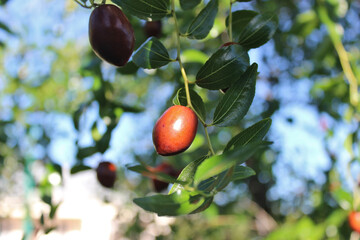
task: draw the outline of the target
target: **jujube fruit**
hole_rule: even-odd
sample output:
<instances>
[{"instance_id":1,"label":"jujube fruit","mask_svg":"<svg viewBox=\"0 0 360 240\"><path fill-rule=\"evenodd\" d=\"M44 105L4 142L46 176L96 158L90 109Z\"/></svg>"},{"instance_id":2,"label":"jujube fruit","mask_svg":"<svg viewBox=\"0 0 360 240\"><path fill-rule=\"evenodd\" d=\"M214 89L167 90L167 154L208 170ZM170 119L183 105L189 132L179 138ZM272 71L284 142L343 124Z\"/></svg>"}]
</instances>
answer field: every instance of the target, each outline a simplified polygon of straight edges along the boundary
<instances>
[{"instance_id":1,"label":"jujube fruit","mask_svg":"<svg viewBox=\"0 0 360 240\"><path fill-rule=\"evenodd\" d=\"M179 105L175 105L166 110L156 123L154 127L152 135L155 148L158 154L165 156L174 155L183 152L190 146L194 139L196 134L197 129L198 121L196 114L189 108L184 106Z\"/></svg>"},{"instance_id":2,"label":"jujube fruit","mask_svg":"<svg viewBox=\"0 0 360 240\"><path fill-rule=\"evenodd\" d=\"M97 178L100 184L105 187L110 188L112 188L114 185L116 178L117 174L116 173L116 168L115 164L112 163L107 161L102 161L102 163L101 161L96 169L97 177Z\"/></svg>"},{"instance_id":3,"label":"jujube fruit","mask_svg":"<svg viewBox=\"0 0 360 240\"><path fill-rule=\"evenodd\" d=\"M169 164L164 162L165 163L162 163L156 167L151 170L155 173L164 173L171 176L175 178L177 178L180 173L181 172L173 168L173 166ZM153 182L153 186L156 192L160 192L164 190L168 187L169 183L153 178L152 181Z\"/></svg>"},{"instance_id":4,"label":"jujube fruit","mask_svg":"<svg viewBox=\"0 0 360 240\"><path fill-rule=\"evenodd\" d=\"M162 33L162 23L159 19L159 21L147 21L144 26L144 31L147 38L154 36L154 37L159 38L161 37Z\"/></svg>"},{"instance_id":5,"label":"jujube fruit","mask_svg":"<svg viewBox=\"0 0 360 240\"><path fill-rule=\"evenodd\" d=\"M95 8L91 14L89 21L89 40L92 47L97 56L109 63L119 67L125 65L128 61L133 52L135 40L133 28L124 13L116 5L105 4Z\"/></svg>"},{"instance_id":6,"label":"jujube fruit","mask_svg":"<svg viewBox=\"0 0 360 240\"><path fill-rule=\"evenodd\" d=\"M349 224L352 230L356 231L356 232L360 233L360 212L357 212L354 211L350 212L350 213L348 217Z\"/></svg>"}]
</instances>

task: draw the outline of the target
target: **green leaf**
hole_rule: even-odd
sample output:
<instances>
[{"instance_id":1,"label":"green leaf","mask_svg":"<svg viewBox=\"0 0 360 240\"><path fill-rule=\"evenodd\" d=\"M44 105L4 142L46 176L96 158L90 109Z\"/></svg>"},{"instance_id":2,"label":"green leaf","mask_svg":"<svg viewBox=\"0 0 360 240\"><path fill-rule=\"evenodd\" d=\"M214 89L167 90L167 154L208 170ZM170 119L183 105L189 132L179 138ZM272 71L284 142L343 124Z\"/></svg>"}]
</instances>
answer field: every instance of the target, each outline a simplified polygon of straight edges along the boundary
<instances>
[{"instance_id":1,"label":"green leaf","mask_svg":"<svg viewBox=\"0 0 360 240\"><path fill-rule=\"evenodd\" d=\"M80 165L76 165L71 168L70 173L73 174L83 171L89 170L92 169L91 167L81 164Z\"/></svg>"},{"instance_id":2,"label":"green leaf","mask_svg":"<svg viewBox=\"0 0 360 240\"><path fill-rule=\"evenodd\" d=\"M278 24L278 20L276 15L270 14L259 14L252 19L246 26L240 34L238 41L240 44L246 48L255 48L259 47L267 42L271 39L275 32L277 28Z\"/></svg>"},{"instance_id":3,"label":"green leaf","mask_svg":"<svg viewBox=\"0 0 360 240\"><path fill-rule=\"evenodd\" d=\"M193 62L198 63L205 64L206 61L208 57L206 54L198 50L194 49L188 49L184 51L183 50L181 57L183 63Z\"/></svg>"},{"instance_id":4,"label":"green leaf","mask_svg":"<svg viewBox=\"0 0 360 240\"><path fill-rule=\"evenodd\" d=\"M191 213L196 210L201 206L202 206L205 201L204 197L194 192L181 191L177 191L169 195L163 195L159 194L141 198L134 199L134 203L136 204L145 210L156 213L160 216L177 216Z\"/></svg>"},{"instance_id":5,"label":"green leaf","mask_svg":"<svg viewBox=\"0 0 360 240\"><path fill-rule=\"evenodd\" d=\"M243 179L247 178L256 174L254 170L249 167L243 166L235 166L235 169L233 174L232 177L231 181L234 181Z\"/></svg>"},{"instance_id":6,"label":"green leaf","mask_svg":"<svg viewBox=\"0 0 360 240\"><path fill-rule=\"evenodd\" d=\"M262 140L268 131L271 125L272 120L269 118L260 121L249 127L231 139L226 146L224 150L224 152L228 151L229 150L233 147L243 146L249 143Z\"/></svg>"},{"instance_id":7,"label":"green leaf","mask_svg":"<svg viewBox=\"0 0 360 240\"><path fill-rule=\"evenodd\" d=\"M290 33L299 36L306 37L310 34L319 26L319 22L320 22L317 14L315 10L312 9L297 15L293 24L289 32Z\"/></svg>"},{"instance_id":8,"label":"green leaf","mask_svg":"<svg viewBox=\"0 0 360 240\"><path fill-rule=\"evenodd\" d=\"M182 171L176 180L185 182L186 184L190 184L193 182L194 176L195 173L197 168L208 156L205 156L193 161L186 166ZM172 187L169 192L169 194L171 194L178 191L178 190L182 190L185 188L180 184L175 183Z\"/></svg>"},{"instance_id":9,"label":"green leaf","mask_svg":"<svg viewBox=\"0 0 360 240\"><path fill-rule=\"evenodd\" d=\"M223 189L231 182L234 171L234 165L227 170L219 174L217 177L216 191L221 191Z\"/></svg>"},{"instance_id":10,"label":"green leaf","mask_svg":"<svg viewBox=\"0 0 360 240\"><path fill-rule=\"evenodd\" d=\"M44 214L45 213L42 213L40 219L40 223L43 227L45 223Z\"/></svg>"},{"instance_id":11,"label":"green leaf","mask_svg":"<svg viewBox=\"0 0 360 240\"><path fill-rule=\"evenodd\" d=\"M238 2L250 2L252 0L235 0Z\"/></svg>"},{"instance_id":12,"label":"green leaf","mask_svg":"<svg viewBox=\"0 0 360 240\"><path fill-rule=\"evenodd\" d=\"M57 228L56 226L54 227L50 227L45 229L44 232L45 234L49 234L49 233Z\"/></svg>"},{"instance_id":13,"label":"green leaf","mask_svg":"<svg viewBox=\"0 0 360 240\"><path fill-rule=\"evenodd\" d=\"M164 46L158 39L154 37L150 37L137 49L132 58L133 62L140 67L147 69L151 69L158 68L167 64L172 61L169 56L169 54L167 50Z\"/></svg>"},{"instance_id":14,"label":"green leaf","mask_svg":"<svg viewBox=\"0 0 360 240\"><path fill-rule=\"evenodd\" d=\"M124 11L128 12L128 13L137 17L148 21L159 20L166 16L170 14L171 12L169 9L170 4L170 0L113 0L111 1L121 7Z\"/></svg>"},{"instance_id":15,"label":"green leaf","mask_svg":"<svg viewBox=\"0 0 360 240\"><path fill-rule=\"evenodd\" d=\"M7 25L0 21L0 29L2 29L8 33L13 35L14 34L11 30Z\"/></svg>"},{"instance_id":16,"label":"green leaf","mask_svg":"<svg viewBox=\"0 0 360 240\"><path fill-rule=\"evenodd\" d=\"M125 66L117 68L116 70L123 75L135 75L136 71L137 72L139 68L136 64L135 65L133 61L129 61Z\"/></svg>"},{"instance_id":17,"label":"green leaf","mask_svg":"<svg viewBox=\"0 0 360 240\"><path fill-rule=\"evenodd\" d=\"M244 48L239 45L232 45L223 47L216 51L202 67L199 71L196 76L196 84L201 87L207 89L214 90L223 89L229 87L234 81L238 79L241 74L245 72L245 71L249 65L249 57L247 52Z\"/></svg>"},{"instance_id":18,"label":"green leaf","mask_svg":"<svg viewBox=\"0 0 360 240\"><path fill-rule=\"evenodd\" d=\"M255 89L257 73L257 64L253 63L246 71L226 92L226 93L219 103L215 110L213 120L213 125L222 126L227 126L235 124L245 116L249 109L255 95Z\"/></svg>"},{"instance_id":19,"label":"green leaf","mask_svg":"<svg viewBox=\"0 0 360 240\"><path fill-rule=\"evenodd\" d=\"M267 142L254 142L256 143L251 143L241 148L229 151L224 153L220 155L213 156L203 161L198 167L195 174L194 181L195 185L199 184L202 181L206 179L216 175L230 168L236 164L240 164L246 161L246 160L260 149L265 147L271 143Z\"/></svg>"},{"instance_id":20,"label":"green leaf","mask_svg":"<svg viewBox=\"0 0 360 240\"><path fill-rule=\"evenodd\" d=\"M244 29L246 26L258 13L254 11L248 10L241 10L233 12L232 13L232 26L233 38L237 40L240 35L240 34ZM229 17L227 17L226 20L226 25L228 28Z\"/></svg>"},{"instance_id":21,"label":"green leaf","mask_svg":"<svg viewBox=\"0 0 360 240\"><path fill-rule=\"evenodd\" d=\"M49 214L49 218L52 219L54 218L57 210L60 205L60 202L59 204L53 205L51 205L50 213Z\"/></svg>"},{"instance_id":22,"label":"green leaf","mask_svg":"<svg viewBox=\"0 0 360 240\"><path fill-rule=\"evenodd\" d=\"M83 148L79 148L78 153L77 151L76 158L80 160L81 160L94 154L95 153L97 153L97 148L95 147L87 147Z\"/></svg>"},{"instance_id":23,"label":"green leaf","mask_svg":"<svg viewBox=\"0 0 360 240\"><path fill-rule=\"evenodd\" d=\"M49 205L53 204L52 203L52 196L47 194L44 194L41 198L43 202Z\"/></svg>"},{"instance_id":24,"label":"green leaf","mask_svg":"<svg viewBox=\"0 0 360 240\"><path fill-rule=\"evenodd\" d=\"M171 176L161 172L152 171L151 168L152 167L148 167L141 165L136 165L134 166L128 166L127 169L142 174L142 175L147 177L156 179L164 182L173 183L183 184L185 183L181 181L177 181L177 179Z\"/></svg>"},{"instance_id":25,"label":"green leaf","mask_svg":"<svg viewBox=\"0 0 360 240\"><path fill-rule=\"evenodd\" d=\"M203 0L180 0L180 5L183 10L189 10L194 8Z\"/></svg>"},{"instance_id":26,"label":"green leaf","mask_svg":"<svg viewBox=\"0 0 360 240\"><path fill-rule=\"evenodd\" d=\"M193 106L194 110L201 119L204 123L206 119L206 112L204 103L202 99L194 90L190 89L189 89L192 106ZM174 104L178 105L187 106L187 103L186 92L184 88L180 88L182 89L179 89L175 98L174 99Z\"/></svg>"},{"instance_id":27,"label":"green leaf","mask_svg":"<svg viewBox=\"0 0 360 240\"><path fill-rule=\"evenodd\" d=\"M210 0L210 1L205 8L201 10L201 11L193 21L190 25L188 29L186 34L188 38L195 39L202 39L206 37L209 33L212 28L213 27L215 18L218 11L218 0Z\"/></svg>"}]
</instances>

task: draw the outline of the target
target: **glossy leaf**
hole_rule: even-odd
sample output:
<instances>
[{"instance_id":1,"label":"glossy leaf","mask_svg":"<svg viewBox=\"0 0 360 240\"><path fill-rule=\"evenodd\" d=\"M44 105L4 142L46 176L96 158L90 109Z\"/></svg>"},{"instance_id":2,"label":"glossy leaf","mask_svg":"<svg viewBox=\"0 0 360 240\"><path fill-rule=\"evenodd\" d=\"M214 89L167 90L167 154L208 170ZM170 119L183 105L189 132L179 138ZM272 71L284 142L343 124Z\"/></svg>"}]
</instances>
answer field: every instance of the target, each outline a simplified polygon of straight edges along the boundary
<instances>
[{"instance_id":1,"label":"glossy leaf","mask_svg":"<svg viewBox=\"0 0 360 240\"><path fill-rule=\"evenodd\" d=\"M154 20L159 20L164 17L170 14L171 13L169 9L170 5L170 0L117 0L113 0L111 1L121 7L124 11L139 18L149 21Z\"/></svg>"},{"instance_id":2,"label":"glossy leaf","mask_svg":"<svg viewBox=\"0 0 360 240\"><path fill-rule=\"evenodd\" d=\"M205 156L193 161L186 166L182 171L176 180L186 182L186 184L189 184L193 182L194 176L194 175L199 164L201 164L207 157L208 156ZM169 194L171 194L178 191L178 190L182 190L185 188L180 184L175 183L172 187L169 192Z\"/></svg>"},{"instance_id":3,"label":"glossy leaf","mask_svg":"<svg viewBox=\"0 0 360 240\"><path fill-rule=\"evenodd\" d=\"M202 99L194 90L190 89L189 89L192 106L194 107L194 111L196 112L199 117L200 115L201 120L205 122L206 118L206 112L204 103ZM180 88L182 89L179 89L175 98L174 99L174 104L178 105L187 106L187 103L186 92L184 88Z\"/></svg>"},{"instance_id":4,"label":"glossy leaf","mask_svg":"<svg viewBox=\"0 0 360 240\"><path fill-rule=\"evenodd\" d=\"M278 20L276 15L270 14L259 14L253 18L243 30L240 34L238 41L240 44L246 48L255 48L259 47L267 42L271 39L275 32L277 28L278 24Z\"/></svg>"},{"instance_id":5,"label":"glossy leaf","mask_svg":"<svg viewBox=\"0 0 360 240\"><path fill-rule=\"evenodd\" d=\"M172 183L176 183L183 184L185 183L181 181L177 181L176 178L173 177L162 172L160 172L152 171L152 167L148 167L141 165L137 165L133 166L130 166L126 168L128 169L141 174L144 176L155 179L165 182Z\"/></svg>"},{"instance_id":6,"label":"glossy leaf","mask_svg":"<svg viewBox=\"0 0 360 240\"><path fill-rule=\"evenodd\" d=\"M254 11L248 10L241 10L233 12L232 13L232 26L233 38L237 40L240 35L240 34L244 29L246 26L258 13ZM228 28L229 17L227 17L226 20L226 25Z\"/></svg>"},{"instance_id":7,"label":"glossy leaf","mask_svg":"<svg viewBox=\"0 0 360 240\"><path fill-rule=\"evenodd\" d=\"M189 10L194 8L203 0L180 0L180 5L183 10Z\"/></svg>"},{"instance_id":8,"label":"glossy leaf","mask_svg":"<svg viewBox=\"0 0 360 240\"><path fill-rule=\"evenodd\" d=\"M219 174L217 177L216 191L221 191L223 189L231 182L234 171L234 165L227 170Z\"/></svg>"},{"instance_id":9,"label":"glossy leaf","mask_svg":"<svg viewBox=\"0 0 360 240\"><path fill-rule=\"evenodd\" d=\"M195 39L202 39L206 37L209 33L212 28L213 27L215 18L218 11L218 0L210 0L210 1L207 5L197 16L190 25L188 29L186 34L188 38Z\"/></svg>"},{"instance_id":10,"label":"glossy leaf","mask_svg":"<svg viewBox=\"0 0 360 240\"><path fill-rule=\"evenodd\" d=\"M229 88L224 96L219 103L215 110L213 120L213 125L222 126L227 126L235 124L245 116L249 109L254 97L255 93L255 88L257 73L257 64L255 63L249 67L243 75Z\"/></svg>"},{"instance_id":11,"label":"glossy leaf","mask_svg":"<svg viewBox=\"0 0 360 240\"><path fill-rule=\"evenodd\" d=\"M169 195L163 195L159 194L141 198L134 199L134 203L141 207L145 210L156 213L160 216L177 216L191 213L199 208L205 202L205 198L198 194L193 192L181 191L177 191Z\"/></svg>"},{"instance_id":12,"label":"glossy leaf","mask_svg":"<svg viewBox=\"0 0 360 240\"><path fill-rule=\"evenodd\" d=\"M254 170L252 168L244 166L235 166L235 169L232 176L231 181L234 181L243 179L247 178L256 174Z\"/></svg>"},{"instance_id":13,"label":"glossy leaf","mask_svg":"<svg viewBox=\"0 0 360 240\"><path fill-rule=\"evenodd\" d=\"M238 134L230 140L224 149L224 153L225 152L229 150L233 147L238 147L243 146L249 143L262 140L268 131L271 125L272 120L269 118L260 121L249 127Z\"/></svg>"},{"instance_id":14,"label":"glossy leaf","mask_svg":"<svg viewBox=\"0 0 360 240\"><path fill-rule=\"evenodd\" d=\"M71 168L70 173L73 174L83 171L89 170L93 168L90 167L85 165L80 164L82 165L76 165Z\"/></svg>"},{"instance_id":15,"label":"glossy leaf","mask_svg":"<svg viewBox=\"0 0 360 240\"><path fill-rule=\"evenodd\" d=\"M238 79L241 74L245 72L245 71L249 65L249 57L247 51L242 47L238 45L231 45L221 48L215 52L203 66L199 71L196 76L196 84L201 87L207 89L214 90L223 89L229 87L234 81Z\"/></svg>"},{"instance_id":16,"label":"glossy leaf","mask_svg":"<svg viewBox=\"0 0 360 240\"><path fill-rule=\"evenodd\" d=\"M172 61L169 56L169 54L167 50L164 46L158 39L154 37L150 37L139 47L133 55L132 60L134 63L140 67L147 69L151 69L158 68L167 64Z\"/></svg>"},{"instance_id":17,"label":"glossy leaf","mask_svg":"<svg viewBox=\"0 0 360 240\"><path fill-rule=\"evenodd\" d=\"M237 149L226 152L221 155L217 155L209 158L203 161L198 167L195 174L194 181L196 185L202 181L206 179L216 175L230 168L236 164L240 164L244 162L251 156L260 149L265 147L265 146L269 145L269 142L255 142L242 147L242 148Z\"/></svg>"}]
</instances>

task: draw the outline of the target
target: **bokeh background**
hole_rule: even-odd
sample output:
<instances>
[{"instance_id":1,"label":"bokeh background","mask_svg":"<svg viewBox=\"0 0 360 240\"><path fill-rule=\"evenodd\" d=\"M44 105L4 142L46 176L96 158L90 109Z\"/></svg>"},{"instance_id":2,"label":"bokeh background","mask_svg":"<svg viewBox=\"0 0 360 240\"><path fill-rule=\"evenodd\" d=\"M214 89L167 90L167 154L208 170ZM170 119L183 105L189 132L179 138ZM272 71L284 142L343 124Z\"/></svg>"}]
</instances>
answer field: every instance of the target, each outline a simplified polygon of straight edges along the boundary
<instances>
[{"instance_id":1,"label":"bokeh background","mask_svg":"<svg viewBox=\"0 0 360 240\"><path fill-rule=\"evenodd\" d=\"M154 123L164 110L172 104L172 98L183 84L178 66L174 63L156 70L141 70L130 62L126 67L118 69L98 59L92 51L88 41L88 22L91 10L81 7L72 0L0 0L0 239L214 239L356 239L357 233L351 233L346 217L357 199L359 164L359 105L349 101L349 83L340 58L342 45L358 83L360 76L360 25L360 0L256 0L234 4L233 11L244 9L276 13L279 18L279 27L273 39L263 46L250 51L250 60L259 64L259 74L254 102L244 120L237 126L229 128L210 128L209 132L216 151L221 151L234 134L266 117L271 117L273 121L267 139L275 143L246 162L258 173L251 178L233 183L215 197L214 203L203 213L175 218L157 216L141 209L132 202L133 198L151 194L154 187L149 179L128 170L127 166L141 161L153 166L165 161L180 169L207 150L203 130L199 129L193 145L183 154L171 157L159 157L154 151L151 134ZM229 7L228 1L221 0L215 25L204 41L182 40L183 59L190 79L194 80L198 69L216 49L228 40L225 23ZM114 189L105 189L97 181L94 169L103 159L116 164L118 177ZM163 28L162 41L172 56L176 55L172 18L165 18L162 23ZM222 94L217 91L209 91L195 87L209 109L213 109ZM146 40L143 21L128 15L136 34L136 48ZM194 18L200 9L178 13L183 27Z\"/></svg>"}]
</instances>

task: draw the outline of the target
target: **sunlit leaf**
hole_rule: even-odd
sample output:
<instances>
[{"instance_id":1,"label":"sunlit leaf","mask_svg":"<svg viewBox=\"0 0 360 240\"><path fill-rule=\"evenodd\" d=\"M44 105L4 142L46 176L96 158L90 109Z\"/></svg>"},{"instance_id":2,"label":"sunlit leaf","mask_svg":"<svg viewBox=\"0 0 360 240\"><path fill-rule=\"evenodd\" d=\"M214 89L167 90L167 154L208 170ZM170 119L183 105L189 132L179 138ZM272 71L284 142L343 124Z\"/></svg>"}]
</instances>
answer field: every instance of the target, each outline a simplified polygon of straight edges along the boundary
<instances>
[{"instance_id":1,"label":"sunlit leaf","mask_svg":"<svg viewBox=\"0 0 360 240\"><path fill-rule=\"evenodd\" d=\"M168 195L163 195L159 194L141 198L135 198L133 202L145 210L156 213L160 216L177 216L191 213L197 209L202 206L205 201L204 197L198 194L193 192L181 191L180 190Z\"/></svg>"},{"instance_id":2,"label":"sunlit leaf","mask_svg":"<svg viewBox=\"0 0 360 240\"><path fill-rule=\"evenodd\" d=\"M198 167L195 174L194 180L195 184L197 184L206 179L216 175L230 168L236 164L240 164L244 162L256 152L270 144L269 142L254 142L256 143L251 143L240 148L226 152L220 155L216 155L209 158L203 161Z\"/></svg>"},{"instance_id":3,"label":"sunlit leaf","mask_svg":"<svg viewBox=\"0 0 360 240\"><path fill-rule=\"evenodd\" d=\"M190 25L188 29L186 34L188 38L197 39L202 39L206 37L209 33L214 24L214 22L218 9L218 0L210 0L210 1L207 5L197 16Z\"/></svg>"},{"instance_id":4,"label":"sunlit leaf","mask_svg":"<svg viewBox=\"0 0 360 240\"><path fill-rule=\"evenodd\" d=\"M151 20L159 20L164 17L170 14L171 13L169 9L170 5L170 0L117 0L113 0L111 1L121 7L124 11L139 18L150 21Z\"/></svg>"},{"instance_id":5,"label":"sunlit leaf","mask_svg":"<svg viewBox=\"0 0 360 240\"><path fill-rule=\"evenodd\" d=\"M207 157L208 156L205 156L193 161L186 166L182 171L176 180L186 182L186 184L189 184L193 182L194 176L194 175L199 164L201 164ZM179 190L183 190L184 188L181 184L177 184L175 183L172 187L169 192L169 194L171 194Z\"/></svg>"},{"instance_id":6,"label":"sunlit leaf","mask_svg":"<svg viewBox=\"0 0 360 240\"><path fill-rule=\"evenodd\" d=\"M147 69L151 69L158 68L167 64L172 61L169 56L169 54L167 50L162 43L158 39L154 37L149 37L134 53L132 59L133 62L140 67Z\"/></svg>"},{"instance_id":7,"label":"sunlit leaf","mask_svg":"<svg viewBox=\"0 0 360 240\"><path fill-rule=\"evenodd\" d=\"M206 54L198 50L194 49L188 49L184 51L183 50L181 57L183 63L191 62L195 62L203 64L207 61L208 57Z\"/></svg>"},{"instance_id":8,"label":"sunlit leaf","mask_svg":"<svg viewBox=\"0 0 360 240\"><path fill-rule=\"evenodd\" d=\"M257 65L258 64L254 63L247 69L245 73L241 75L239 79L229 88L224 96L218 104L215 110L213 120L213 125L222 126L227 126L235 124L245 116L249 109L255 95L255 88L257 73Z\"/></svg>"},{"instance_id":9,"label":"sunlit leaf","mask_svg":"<svg viewBox=\"0 0 360 240\"><path fill-rule=\"evenodd\" d=\"M245 72L245 71L249 65L249 57L247 51L242 47L238 45L232 45L221 48L215 52L203 66L199 71L196 76L196 83L198 86L212 90L223 89L228 87L239 78L240 75Z\"/></svg>"}]
</instances>

